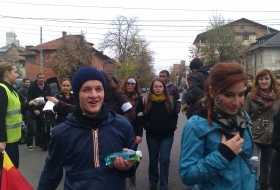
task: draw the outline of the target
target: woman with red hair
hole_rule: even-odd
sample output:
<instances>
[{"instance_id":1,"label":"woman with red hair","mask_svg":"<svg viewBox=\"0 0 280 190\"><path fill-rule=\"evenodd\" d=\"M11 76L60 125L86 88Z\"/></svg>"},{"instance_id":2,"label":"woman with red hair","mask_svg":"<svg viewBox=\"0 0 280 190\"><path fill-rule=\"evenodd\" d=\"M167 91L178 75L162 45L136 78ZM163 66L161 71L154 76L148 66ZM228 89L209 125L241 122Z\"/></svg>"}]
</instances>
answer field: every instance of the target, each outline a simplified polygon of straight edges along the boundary
<instances>
[{"instance_id":1,"label":"woman with red hair","mask_svg":"<svg viewBox=\"0 0 280 190\"><path fill-rule=\"evenodd\" d=\"M127 75L129 76L126 76L121 85L120 88L126 95L127 97L134 109L136 114L136 118L132 121L132 125L134 130L135 136L135 145L134 150L137 150L138 146L138 144L142 142L143 126L143 108L144 110L143 100L137 79L132 75ZM136 190L136 170L139 166L139 162L137 162L133 164L133 165L130 169L132 177L132 178L127 179L127 183L126 188L129 190Z\"/></svg>"},{"instance_id":2,"label":"woman with red hair","mask_svg":"<svg viewBox=\"0 0 280 190\"><path fill-rule=\"evenodd\" d=\"M244 102L244 92L247 81L243 66L235 62L229 63L217 63L211 70L205 85L204 98L200 99L193 107L194 114L186 123L182 132L180 161L179 170L180 176L184 184L190 186L194 185L195 189L214 190L212 189L235 190L239 189L246 190L252 190L258 188L258 184L255 173L252 168L250 159L253 151L253 144L250 126L251 122L249 117L243 109L242 106Z\"/></svg>"}]
</instances>

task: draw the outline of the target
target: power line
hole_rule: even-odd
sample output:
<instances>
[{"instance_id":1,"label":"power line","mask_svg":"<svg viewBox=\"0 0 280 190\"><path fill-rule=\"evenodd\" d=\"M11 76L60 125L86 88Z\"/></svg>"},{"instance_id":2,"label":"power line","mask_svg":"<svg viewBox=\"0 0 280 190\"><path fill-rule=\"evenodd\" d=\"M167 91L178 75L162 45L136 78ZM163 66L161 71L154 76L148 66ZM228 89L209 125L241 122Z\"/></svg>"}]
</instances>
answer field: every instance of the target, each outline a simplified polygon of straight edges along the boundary
<instances>
[{"instance_id":1,"label":"power line","mask_svg":"<svg viewBox=\"0 0 280 190\"><path fill-rule=\"evenodd\" d=\"M71 19L52 18L38 18L20 17L16 17L10 16L0 15L0 17L5 18L15 19L30 20L40 20L47 21L64 22L69 23L84 24L101 25L107 25L112 26L112 24L110 23L101 23L83 22L78 22L74 21ZM199 27L199 28L203 27L207 27L207 26L187 25L148 25L138 24L140 25L135 24L135 26L142 27L173 27L178 28L191 27L195 28ZM280 23L273 24L269 23L269 25L280 25ZM250 25L243 25L246 26L255 26L252 24L248 24ZM230 26L240 26L238 25L234 25L234 24Z\"/></svg>"},{"instance_id":2,"label":"power line","mask_svg":"<svg viewBox=\"0 0 280 190\"><path fill-rule=\"evenodd\" d=\"M29 24L13 23L6 23L0 22L0 23L5 24L9 24L22 25L33 26L42 27L40 26L45 27L64 27L77 28L82 29L80 28L96 29L94 30L98 29L102 29L102 30L104 29L110 31L108 30L112 30L115 28L102 28L96 27L80 26L82 27L76 26L63 26L59 25L61 26L53 25L45 25L39 24L41 25L35 24ZM163 30L157 29L159 30L153 29L144 29L146 30L140 29L140 31L159 31L163 32L168 31L178 32L185 31L194 31L199 32L199 30L192 30L188 29L186 30L182 29L178 30L173 30L175 29L169 30L165 29Z\"/></svg>"},{"instance_id":3,"label":"power line","mask_svg":"<svg viewBox=\"0 0 280 190\"><path fill-rule=\"evenodd\" d=\"M4 1L0 1L0 2L14 4L22 4L40 6L49 6L68 7L74 7L89 8L93 8L112 9L119 9L138 10L143 10L162 11L184 11L203 12L213 12L213 10L209 10L205 9L206 10L185 9L170 9L150 8L142 8L136 7L138 8L128 7L104 7L100 6L82 5L71 5L53 4L44 4L28 3L18 2ZM219 10L217 11L230 12L265 12L276 13L280 12L279 10Z\"/></svg>"},{"instance_id":4,"label":"power line","mask_svg":"<svg viewBox=\"0 0 280 190\"><path fill-rule=\"evenodd\" d=\"M197 37L195 36L149 36L145 35L145 37L156 37L154 38L161 37L173 37L171 38L176 37L176 38L178 37L182 38L187 37ZM25 30L30 31L34 31L37 29L32 29L20 28L16 28L12 27L13 30ZM61 31L59 31L55 30L57 31L51 30L45 30L43 31L49 32L56 33L54 32L59 33L63 32ZM106 35L103 33L104 34L100 33L93 33L87 32L86 34L102 35ZM79 31L75 32L76 31L71 31L71 34L77 34L81 33ZM11 27L0 27L3 28L11 29ZM3 31L5 30L0 30Z\"/></svg>"}]
</instances>

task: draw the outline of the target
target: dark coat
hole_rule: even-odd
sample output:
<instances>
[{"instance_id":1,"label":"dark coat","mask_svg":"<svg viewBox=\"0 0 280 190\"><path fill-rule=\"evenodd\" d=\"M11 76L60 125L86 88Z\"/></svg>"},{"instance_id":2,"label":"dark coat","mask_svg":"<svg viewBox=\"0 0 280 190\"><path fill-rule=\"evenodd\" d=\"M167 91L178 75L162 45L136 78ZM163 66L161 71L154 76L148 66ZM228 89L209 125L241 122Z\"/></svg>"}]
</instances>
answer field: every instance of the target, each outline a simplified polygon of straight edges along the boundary
<instances>
[{"instance_id":1,"label":"dark coat","mask_svg":"<svg viewBox=\"0 0 280 190\"><path fill-rule=\"evenodd\" d=\"M276 115L275 114L274 121L274 125L272 141L272 147L275 151L272 159L271 166L270 179L269 183L273 190L277 190L280 189L280 109Z\"/></svg>"},{"instance_id":2,"label":"dark coat","mask_svg":"<svg viewBox=\"0 0 280 190\"><path fill-rule=\"evenodd\" d=\"M68 101L65 96L62 92L61 92L57 94L56 97L58 100L66 103L72 105L76 105L76 100L75 102L74 97L72 93L70 93L70 98ZM55 105L54 110L57 114L56 123L58 124L63 122L66 120L66 116L69 114L66 115L62 109L62 111L57 109L57 105L56 107Z\"/></svg>"},{"instance_id":3,"label":"dark coat","mask_svg":"<svg viewBox=\"0 0 280 190\"><path fill-rule=\"evenodd\" d=\"M132 123L133 129L134 127L135 136L141 136L141 138L143 134L144 114L143 116L144 107L143 100L143 96L139 95L136 99L135 102L135 106L134 108L137 116Z\"/></svg>"},{"instance_id":4,"label":"dark coat","mask_svg":"<svg viewBox=\"0 0 280 190\"><path fill-rule=\"evenodd\" d=\"M158 102L152 101L152 105L151 108L147 114L144 114L144 127L146 131L147 136L157 139L165 139L174 136L174 132L177 128L177 124L178 114L177 114L175 109L173 109L171 113L168 113L165 107L164 102L165 101Z\"/></svg>"},{"instance_id":5,"label":"dark coat","mask_svg":"<svg viewBox=\"0 0 280 190\"><path fill-rule=\"evenodd\" d=\"M112 153L122 151L123 148L134 149L134 133L131 125L124 117L117 114L110 110L108 117L103 123L98 126L98 142L100 167L94 168L94 142L92 133L93 129L78 122L71 113L68 117L66 121L56 126L52 131L52 136L49 145L49 155L47 156L45 165L40 177L38 188L38 190L45 190L56 189L62 178L65 170L65 175L64 190L71 190L125 190L125 178L128 171L122 171L115 168L107 168L105 161L105 157Z\"/></svg>"},{"instance_id":6,"label":"dark coat","mask_svg":"<svg viewBox=\"0 0 280 190\"><path fill-rule=\"evenodd\" d=\"M205 84L205 82L207 79L209 75L210 68L213 66L209 65L207 66L205 66L197 70L197 71L192 78L192 87L187 93L184 101L189 105L194 105L198 100L203 92Z\"/></svg>"},{"instance_id":7,"label":"dark coat","mask_svg":"<svg viewBox=\"0 0 280 190\"><path fill-rule=\"evenodd\" d=\"M124 104L129 103L129 101L125 93L121 90L118 90L113 93L113 94L109 96L105 95L104 101L107 105L109 109L119 114L124 116L126 118L132 123L133 121L136 117L135 111L132 106L130 109L126 110L124 106Z\"/></svg>"},{"instance_id":8,"label":"dark coat","mask_svg":"<svg viewBox=\"0 0 280 190\"><path fill-rule=\"evenodd\" d=\"M44 88L43 91L38 87L37 82L38 81L35 81L31 83L28 89L27 100L28 102L36 98L40 97L44 97L46 103L47 101L46 96L50 96L52 95L51 93L51 89L49 85L45 82L44 84ZM34 106L32 111L37 110L41 111L43 109L44 105L45 104L38 106Z\"/></svg>"},{"instance_id":9,"label":"dark coat","mask_svg":"<svg viewBox=\"0 0 280 190\"><path fill-rule=\"evenodd\" d=\"M23 85L21 85L21 86L18 90L17 92L19 96L21 102L25 102L25 100L27 100L28 89L29 88Z\"/></svg>"},{"instance_id":10,"label":"dark coat","mask_svg":"<svg viewBox=\"0 0 280 190\"><path fill-rule=\"evenodd\" d=\"M174 101L174 105L177 115L180 111L181 105L180 95L179 92L178 87L169 81L168 82L166 85L168 92L170 96L173 100Z\"/></svg>"}]
</instances>

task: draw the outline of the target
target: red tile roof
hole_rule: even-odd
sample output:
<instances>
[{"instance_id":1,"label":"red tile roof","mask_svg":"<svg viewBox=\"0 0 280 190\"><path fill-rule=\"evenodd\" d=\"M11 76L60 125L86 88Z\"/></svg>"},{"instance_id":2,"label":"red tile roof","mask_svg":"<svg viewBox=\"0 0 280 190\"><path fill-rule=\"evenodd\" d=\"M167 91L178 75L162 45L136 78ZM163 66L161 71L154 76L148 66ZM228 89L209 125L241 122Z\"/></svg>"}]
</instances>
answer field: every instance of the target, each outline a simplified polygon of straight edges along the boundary
<instances>
[{"instance_id":1,"label":"red tile roof","mask_svg":"<svg viewBox=\"0 0 280 190\"><path fill-rule=\"evenodd\" d=\"M63 37L59 38L45 43L43 44L42 45L42 49L47 49L56 50L58 48L62 41ZM78 39L81 36L79 35L67 35L63 38L69 39L74 38ZM40 45L36 45L38 46L35 46L29 49L35 51L39 51L40 49ZM93 43L87 43L87 46L90 48L92 48Z\"/></svg>"}]
</instances>

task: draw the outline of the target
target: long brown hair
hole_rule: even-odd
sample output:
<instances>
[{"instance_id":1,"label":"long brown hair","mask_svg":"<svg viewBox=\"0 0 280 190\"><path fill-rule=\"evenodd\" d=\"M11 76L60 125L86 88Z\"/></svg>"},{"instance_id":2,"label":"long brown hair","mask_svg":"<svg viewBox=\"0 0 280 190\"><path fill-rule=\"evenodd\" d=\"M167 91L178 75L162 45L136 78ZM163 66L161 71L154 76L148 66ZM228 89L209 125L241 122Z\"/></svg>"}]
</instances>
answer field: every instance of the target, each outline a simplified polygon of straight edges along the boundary
<instances>
[{"instance_id":1,"label":"long brown hair","mask_svg":"<svg viewBox=\"0 0 280 190\"><path fill-rule=\"evenodd\" d=\"M219 94L223 92L231 86L236 83L240 82L244 82L244 89L247 83L247 77L245 73L244 72L244 67L240 64L236 62L231 62L229 63L219 63L210 69L210 73L205 85L204 92L204 94L206 98L205 106L208 112L207 120L209 125L212 125L212 121L210 113L213 108L214 104L214 99L210 97L209 87L211 86L213 94Z\"/></svg>"},{"instance_id":2,"label":"long brown hair","mask_svg":"<svg viewBox=\"0 0 280 190\"><path fill-rule=\"evenodd\" d=\"M106 88L105 95L104 99L106 100L110 99L119 88L119 86L114 82L112 78L106 71L100 70L99 70L102 74L104 77L106 81Z\"/></svg>"},{"instance_id":3,"label":"long brown hair","mask_svg":"<svg viewBox=\"0 0 280 190\"><path fill-rule=\"evenodd\" d=\"M4 75L6 71L11 72L9 71L13 70L13 66L15 65L8 62L1 62L0 65L0 79L3 80L4 79Z\"/></svg>"},{"instance_id":4,"label":"long brown hair","mask_svg":"<svg viewBox=\"0 0 280 190\"><path fill-rule=\"evenodd\" d=\"M139 86L138 80L137 80L135 76L131 75L127 75L123 81L120 87L121 90L125 92L126 92L126 82L127 82L129 78L131 78L135 79L136 83L135 90L136 94L140 95L141 93Z\"/></svg>"},{"instance_id":5,"label":"long brown hair","mask_svg":"<svg viewBox=\"0 0 280 190\"><path fill-rule=\"evenodd\" d=\"M277 97L280 97L280 90L278 86L276 78L272 71L271 71L267 69L261 69L257 74L254 79L253 86L252 84L251 96L255 94L256 94L260 87L259 86L258 79L264 76L269 75L271 79L271 83L270 90L272 89L277 95Z\"/></svg>"},{"instance_id":6,"label":"long brown hair","mask_svg":"<svg viewBox=\"0 0 280 190\"><path fill-rule=\"evenodd\" d=\"M149 92L147 98L145 100L145 105L144 114L147 114L151 108L152 104L152 94L154 94L153 87L153 86L155 82L156 81L161 82L164 88L163 94L166 96L164 97L166 97L164 101L165 107L168 113L171 113L171 103L169 94L166 86L164 82L161 78L155 78L152 82L150 86Z\"/></svg>"}]
</instances>

